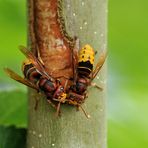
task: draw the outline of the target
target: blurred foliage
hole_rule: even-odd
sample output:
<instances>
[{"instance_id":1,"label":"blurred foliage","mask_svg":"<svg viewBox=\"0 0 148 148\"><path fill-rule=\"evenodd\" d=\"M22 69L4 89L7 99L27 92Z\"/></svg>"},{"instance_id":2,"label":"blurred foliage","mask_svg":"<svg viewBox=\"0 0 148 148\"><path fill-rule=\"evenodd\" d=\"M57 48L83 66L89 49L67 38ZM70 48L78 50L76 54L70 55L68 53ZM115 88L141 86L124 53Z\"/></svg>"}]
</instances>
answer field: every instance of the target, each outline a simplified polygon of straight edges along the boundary
<instances>
[{"instance_id":1,"label":"blurred foliage","mask_svg":"<svg viewBox=\"0 0 148 148\"><path fill-rule=\"evenodd\" d=\"M148 112L147 103L148 105L148 70L147 66L148 62L148 43L147 45L148 31L147 27L148 25L148 18L147 20L148 8L147 10L148 0L126 0L122 1L114 0L110 0L109 3L109 49L110 53L108 62L109 66L109 87L108 85L109 93L108 98L109 102L108 119L109 123L108 126L108 142L109 148L137 148L141 147L143 148L147 148L148 142L148 127L147 129L148 122L148 118L145 116Z\"/></svg>"},{"instance_id":2,"label":"blurred foliage","mask_svg":"<svg viewBox=\"0 0 148 148\"><path fill-rule=\"evenodd\" d=\"M15 125L19 127L26 127L27 115L27 97L25 93L19 90L14 90L16 91L6 91L0 92L0 121L0 125Z\"/></svg>"},{"instance_id":3,"label":"blurred foliage","mask_svg":"<svg viewBox=\"0 0 148 148\"><path fill-rule=\"evenodd\" d=\"M23 59L23 55L18 51L18 47L17 46L21 44L24 45L26 45L26 36L27 32L26 23L26 5L25 0L13 0L15 1L9 0L0 0L0 34L1 32L0 39L0 82L4 82L8 81L11 82L8 78L4 73L2 69L3 69L3 67L7 66L11 67L17 71L20 71L20 63L21 63ZM21 85L17 85L20 87L21 87Z\"/></svg>"},{"instance_id":4,"label":"blurred foliage","mask_svg":"<svg viewBox=\"0 0 148 148\"><path fill-rule=\"evenodd\" d=\"M22 128L16 128L13 126L6 127L2 126L0 126L0 148L25 148L26 146L26 129Z\"/></svg>"},{"instance_id":5,"label":"blurred foliage","mask_svg":"<svg viewBox=\"0 0 148 148\"><path fill-rule=\"evenodd\" d=\"M147 42L148 36L148 21L147 17L148 11L147 7L148 1L146 0L126 0L122 1L116 0L109 0L109 52L108 65L109 71L108 78L108 100L109 104L108 115L108 142L109 148L147 148L148 142L148 118L145 116L148 112L147 106L148 102L148 76L148 70L147 66L148 60L147 56L148 54L148 46ZM0 120L0 124L11 125L9 124L14 124L18 126L26 127L26 113L27 107L25 97L25 87L22 85L8 78L3 71L3 67L8 66L15 70L16 72L21 73L20 67L21 63L24 58L22 54L18 50L17 46L21 44L26 46L26 34L27 30L26 19L26 7L25 0L0 0L0 34L1 32L0 41L0 112L1 115ZM0 130L0 134L1 134L2 130ZM2 137L0 136L0 142Z\"/></svg>"}]
</instances>

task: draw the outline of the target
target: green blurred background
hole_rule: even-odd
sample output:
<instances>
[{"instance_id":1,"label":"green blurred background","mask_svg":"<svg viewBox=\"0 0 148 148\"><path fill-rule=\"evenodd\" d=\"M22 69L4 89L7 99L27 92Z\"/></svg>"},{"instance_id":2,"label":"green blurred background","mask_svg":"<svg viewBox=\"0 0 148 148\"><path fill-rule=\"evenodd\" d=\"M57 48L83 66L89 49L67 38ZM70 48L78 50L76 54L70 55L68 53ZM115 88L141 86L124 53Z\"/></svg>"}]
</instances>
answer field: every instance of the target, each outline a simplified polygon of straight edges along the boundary
<instances>
[{"instance_id":1,"label":"green blurred background","mask_svg":"<svg viewBox=\"0 0 148 148\"><path fill-rule=\"evenodd\" d=\"M108 47L109 51L108 64L108 126L108 148L148 148L148 120L147 116L148 110L148 44L148 0L109 0L109 17L108 26L109 38ZM26 45L26 5L25 0L0 0L0 117L0 125L9 125L13 124L19 127L26 127L27 121L27 110L26 91L25 87L9 79L3 72L3 67L8 66L12 68L19 73L21 73L20 68L21 63L24 58L22 54L16 49L19 44Z\"/></svg>"}]
</instances>

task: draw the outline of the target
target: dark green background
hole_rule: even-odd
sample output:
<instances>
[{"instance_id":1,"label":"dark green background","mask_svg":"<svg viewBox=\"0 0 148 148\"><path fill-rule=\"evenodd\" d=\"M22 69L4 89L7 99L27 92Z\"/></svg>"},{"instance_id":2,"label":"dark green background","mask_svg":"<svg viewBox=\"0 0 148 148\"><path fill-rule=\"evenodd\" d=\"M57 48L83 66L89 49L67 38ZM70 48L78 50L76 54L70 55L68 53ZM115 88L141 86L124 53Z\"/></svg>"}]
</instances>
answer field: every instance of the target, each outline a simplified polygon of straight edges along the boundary
<instances>
[{"instance_id":1,"label":"dark green background","mask_svg":"<svg viewBox=\"0 0 148 148\"><path fill-rule=\"evenodd\" d=\"M148 120L147 116L148 112L148 41L148 4L148 0L109 0L109 7L108 30L109 33L108 40L108 47L109 51L108 60L108 128L108 148L147 148L148 142ZM8 78L3 71L3 67L7 66L10 67L19 73L21 73L21 63L24 58L23 56L18 50L17 46L21 44L26 46L26 7L25 0L0 0L0 125L15 125L18 127L26 127L27 121L27 109L26 88L20 84L13 81Z\"/></svg>"}]
</instances>

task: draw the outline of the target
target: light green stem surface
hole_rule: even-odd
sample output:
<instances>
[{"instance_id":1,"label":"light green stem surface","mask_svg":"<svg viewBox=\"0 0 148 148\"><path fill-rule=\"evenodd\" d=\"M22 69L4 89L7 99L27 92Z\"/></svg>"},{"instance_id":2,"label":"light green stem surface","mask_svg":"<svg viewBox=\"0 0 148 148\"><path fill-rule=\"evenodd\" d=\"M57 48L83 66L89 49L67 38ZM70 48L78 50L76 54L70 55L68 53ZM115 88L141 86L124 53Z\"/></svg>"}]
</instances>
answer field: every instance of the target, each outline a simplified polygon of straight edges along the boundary
<instances>
[{"instance_id":1,"label":"light green stem surface","mask_svg":"<svg viewBox=\"0 0 148 148\"><path fill-rule=\"evenodd\" d=\"M106 85L106 80L105 76L106 66L104 66L99 74L99 79L93 80L98 83L102 88L103 86L103 91L100 91L94 88L89 88L89 96L83 106L88 113L90 114L91 118L89 119L86 118L82 111L76 111L76 107L66 105L62 105L62 117L55 117L56 110L47 104L46 98L43 98L38 94L31 90L29 94L29 113L27 145L27 148L90 148L106 148ZM79 45L90 44L98 53L95 58L99 57L99 52L107 48L107 0L63 0L63 12L66 23L66 28L68 33L72 36L77 36L80 40L81 44ZM38 109L36 112L34 109L34 105L35 101L34 97L40 98Z\"/></svg>"}]
</instances>

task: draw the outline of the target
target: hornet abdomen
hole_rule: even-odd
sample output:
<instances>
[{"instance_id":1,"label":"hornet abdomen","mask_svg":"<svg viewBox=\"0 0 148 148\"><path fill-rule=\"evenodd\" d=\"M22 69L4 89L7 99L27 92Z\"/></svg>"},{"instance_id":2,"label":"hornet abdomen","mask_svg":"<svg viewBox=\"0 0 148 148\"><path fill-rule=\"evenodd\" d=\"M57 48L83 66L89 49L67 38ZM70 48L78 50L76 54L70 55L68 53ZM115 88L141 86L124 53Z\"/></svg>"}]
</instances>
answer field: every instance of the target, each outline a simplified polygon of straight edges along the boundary
<instances>
[{"instance_id":1,"label":"hornet abdomen","mask_svg":"<svg viewBox=\"0 0 148 148\"><path fill-rule=\"evenodd\" d=\"M26 78L35 84L37 83L41 76L41 75L34 66L31 61L27 59L27 60L24 61L22 66L22 70L24 74L25 78Z\"/></svg>"},{"instance_id":2,"label":"hornet abdomen","mask_svg":"<svg viewBox=\"0 0 148 148\"><path fill-rule=\"evenodd\" d=\"M95 56L93 48L89 45L88 44L84 46L79 52L78 63L78 67L77 72L78 70L78 75L83 76L83 75L87 77L89 76L93 69L94 61L94 54Z\"/></svg>"}]
</instances>

